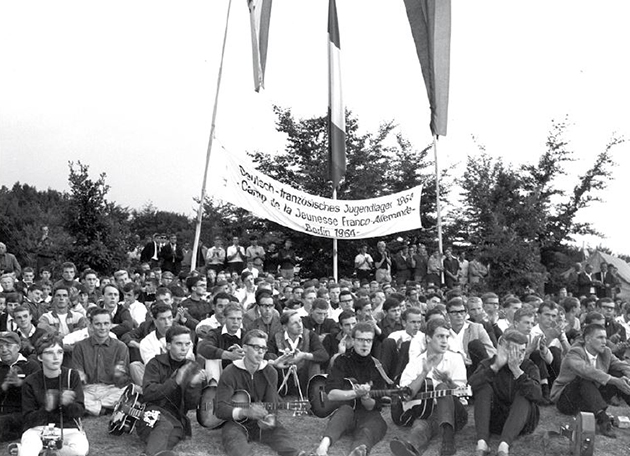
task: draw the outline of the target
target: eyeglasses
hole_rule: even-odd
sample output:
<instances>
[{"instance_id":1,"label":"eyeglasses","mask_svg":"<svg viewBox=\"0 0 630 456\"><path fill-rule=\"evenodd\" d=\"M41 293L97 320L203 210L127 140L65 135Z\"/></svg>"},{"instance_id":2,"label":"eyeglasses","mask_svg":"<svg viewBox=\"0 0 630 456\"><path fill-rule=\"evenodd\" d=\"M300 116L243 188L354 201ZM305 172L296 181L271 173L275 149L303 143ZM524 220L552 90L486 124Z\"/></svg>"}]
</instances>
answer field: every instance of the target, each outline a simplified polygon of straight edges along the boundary
<instances>
[{"instance_id":1,"label":"eyeglasses","mask_svg":"<svg viewBox=\"0 0 630 456\"><path fill-rule=\"evenodd\" d=\"M253 344L243 344L250 347L255 351L264 353L268 351L268 347L266 346L259 345Z\"/></svg>"},{"instance_id":2,"label":"eyeglasses","mask_svg":"<svg viewBox=\"0 0 630 456\"><path fill-rule=\"evenodd\" d=\"M602 309L615 310L615 307L613 306L604 306L602 305L601 307Z\"/></svg>"},{"instance_id":3,"label":"eyeglasses","mask_svg":"<svg viewBox=\"0 0 630 456\"><path fill-rule=\"evenodd\" d=\"M357 338L353 339L360 343L362 343L371 344L373 341L373 339L363 338Z\"/></svg>"},{"instance_id":4,"label":"eyeglasses","mask_svg":"<svg viewBox=\"0 0 630 456\"><path fill-rule=\"evenodd\" d=\"M464 315L466 314L466 310L454 310L447 312L452 315Z\"/></svg>"},{"instance_id":5,"label":"eyeglasses","mask_svg":"<svg viewBox=\"0 0 630 456\"><path fill-rule=\"evenodd\" d=\"M272 304L260 304L257 306L264 308L271 308L276 307Z\"/></svg>"}]
</instances>

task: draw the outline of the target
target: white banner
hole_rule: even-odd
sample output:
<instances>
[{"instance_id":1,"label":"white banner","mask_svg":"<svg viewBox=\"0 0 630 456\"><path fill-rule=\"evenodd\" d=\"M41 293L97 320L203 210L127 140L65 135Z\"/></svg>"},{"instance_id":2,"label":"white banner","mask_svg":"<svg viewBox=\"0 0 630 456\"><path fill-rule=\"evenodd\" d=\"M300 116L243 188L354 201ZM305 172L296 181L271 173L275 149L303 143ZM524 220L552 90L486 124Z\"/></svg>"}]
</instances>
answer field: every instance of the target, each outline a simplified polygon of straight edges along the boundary
<instances>
[{"instance_id":1,"label":"white banner","mask_svg":"<svg viewBox=\"0 0 630 456\"><path fill-rule=\"evenodd\" d=\"M420 228L420 203L422 186L388 196L364 200L334 200L311 195L281 183L256 170L251 162L221 149L213 152L210 182L215 197L247 210L258 217L267 219L294 230L322 237L345 239L359 239L377 237L399 232Z\"/></svg>"}]
</instances>

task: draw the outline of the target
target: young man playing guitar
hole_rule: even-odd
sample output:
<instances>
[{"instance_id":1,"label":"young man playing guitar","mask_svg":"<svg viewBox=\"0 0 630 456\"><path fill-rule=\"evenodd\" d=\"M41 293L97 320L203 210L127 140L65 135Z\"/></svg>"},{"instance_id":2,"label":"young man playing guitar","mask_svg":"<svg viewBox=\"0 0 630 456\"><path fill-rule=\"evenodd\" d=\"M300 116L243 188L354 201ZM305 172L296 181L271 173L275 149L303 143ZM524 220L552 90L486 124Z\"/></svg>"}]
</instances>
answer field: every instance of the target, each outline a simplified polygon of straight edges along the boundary
<instances>
[{"instance_id":1,"label":"young man playing guitar","mask_svg":"<svg viewBox=\"0 0 630 456\"><path fill-rule=\"evenodd\" d=\"M279 399L277 388L278 374L276 368L264 359L267 348L267 334L257 328L247 332L243 338L244 358L233 361L223 372L218 383L217 394L216 417L227 421L222 429L222 443L228 456L253 456L255 452L253 446L249 442L253 437L268 445L282 456L304 456L306 452L298 450L295 446L295 437L279 423L275 415L270 413L267 409L278 405ZM234 397L237 392L248 392L251 399L249 404L235 403Z\"/></svg>"},{"instance_id":2,"label":"young man playing guitar","mask_svg":"<svg viewBox=\"0 0 630 456\"><path fill-rule=\"evenodd\" d=\"M327 455L328 448L347 432L354 432L353 450L348 456L366 456L371 448L385 436L387 429L387 425L380 413L381 404L379 398L370 397L370 389L383 389L387 382L378 369L374 359L370 355L375 336L374 326L369 323L362 322L357 324L352 331L353 349L341 355L336 359L326 382L326 391L330 401L355 401L357 406L353 407L347 404L341 405L337 411L331 416L315 454L319 456ZM352 387L346 379L353 379Z\"/></svg>"},{"instance_id":3,"label":"young man playing guitar","mask_svg":"<svg viewBox=\"0 0 630 456\"><path fill-rule=\"evenodd\" d=\"M448 350L449 345L450 327L443 318L433 318L427 323L426 332L426 342L427 350L418 357L411 360L402 374L400 384L411 388L411 397L416 396L423 386L426 390L427 384L432 384L435 390L452 390L465 387L467 382L466 375L466 368L462 354ZM456 451L455 444L455 432L460 430L467 422L467 412L457 397L451 394L446 394L442 397L437 398L435 406L428 417L421 412L413 424L409 434L409 441L395 439L390 442L390 447L395 456L418 456L425 450L432 438L438 434L442 434L441 456L454 455ZM424 410L423 404L419 403L416 408Z\"/></svg>"}]
</instances>

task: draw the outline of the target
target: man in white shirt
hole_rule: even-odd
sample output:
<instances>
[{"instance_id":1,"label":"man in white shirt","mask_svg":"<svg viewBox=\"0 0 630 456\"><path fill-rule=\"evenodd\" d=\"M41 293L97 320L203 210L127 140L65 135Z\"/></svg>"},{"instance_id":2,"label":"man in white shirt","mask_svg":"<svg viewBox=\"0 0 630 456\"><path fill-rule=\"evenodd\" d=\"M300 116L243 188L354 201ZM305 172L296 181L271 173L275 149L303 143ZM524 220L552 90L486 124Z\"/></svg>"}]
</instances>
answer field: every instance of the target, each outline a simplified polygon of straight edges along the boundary
<instances>
[{"instance_id":1,"label":"man in white shirt","mask_svg":"<svg viewBox=\"0 0 630 456\"><path fill-rule=\"evenodd\" d=\"M463 359L459 354L449 350L449 340L451 333L448 323L444 319L436 318L427 323L426 334L427 351L418 358L411 360L402 373L400 385L411 389L413 398L428 381L436 389L446 389L451 390L465 387L467 382L466 369ZM467 422L467 412L457 397L449 395L436 399L435 407L428 419L416 419L409 433L409 441L395 439L390 442L390 448L395 456L420 455L434 436L441 435L442 441L440 455L445 456L456 454L455 439L455 432L459 431Z\"/></svg>"},{"instance_id":2,"label":"man in white shirt","mask_svg":"<svg viewBox=\"0 0 630 456\"><path fill-rule=\"evenodd\" d=\"M356 256L354 260L354 265L357 277L360 281L364 280L369 280L371 277L371 273L374 267L374 261L371 255L367 252L368 248L366 244L363 244L360 248L359 252Z\"/></svg>"}]
</instances>

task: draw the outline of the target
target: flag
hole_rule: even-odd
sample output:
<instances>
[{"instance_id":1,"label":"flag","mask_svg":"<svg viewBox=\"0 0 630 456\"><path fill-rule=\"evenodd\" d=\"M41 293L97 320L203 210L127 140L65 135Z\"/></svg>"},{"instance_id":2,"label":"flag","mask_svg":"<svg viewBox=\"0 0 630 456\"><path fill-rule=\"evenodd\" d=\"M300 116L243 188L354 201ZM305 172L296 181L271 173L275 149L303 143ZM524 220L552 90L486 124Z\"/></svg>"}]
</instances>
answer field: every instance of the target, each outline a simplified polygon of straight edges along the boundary
<instances>
[{"instance_id":1,"label":"flag","mask_svg":"<svg viewBox=\"0 0 630 456\"><path fill-rule=\"evenodd\" d=\"M329 173L335 189L338 186L346 171L345 138L345 111L342 99L340 61L340 41L336 5L335 0L329 0L328 30L329 40L328 50L329 58L329 108L328 112L329 154Z\"/></svg>"},{"instance_id":2,"label":"flag","mask_svg":"<svg viewBox=\"0 0 630 456\"><path fill-rule=\"evenodd\" d=\"M266 63L269 28L272 0L248 0L248 5L250 13L253 65L255 91L259 92L260 88L264 86L264 78Z\"/></svg>"},{"instance_id":3,"label":"flag","mask_svg":"<svg viewBox=\"0 0 630 456\"><path fill-rule=\"evenodd\" d=\"M418 57L420 62L430 104L431 114L430 128L433 136L445 136L447 131L447 124L449 89L450 56L451 18L451 0L404 0Z\"/></svg>"}]
</instances>

